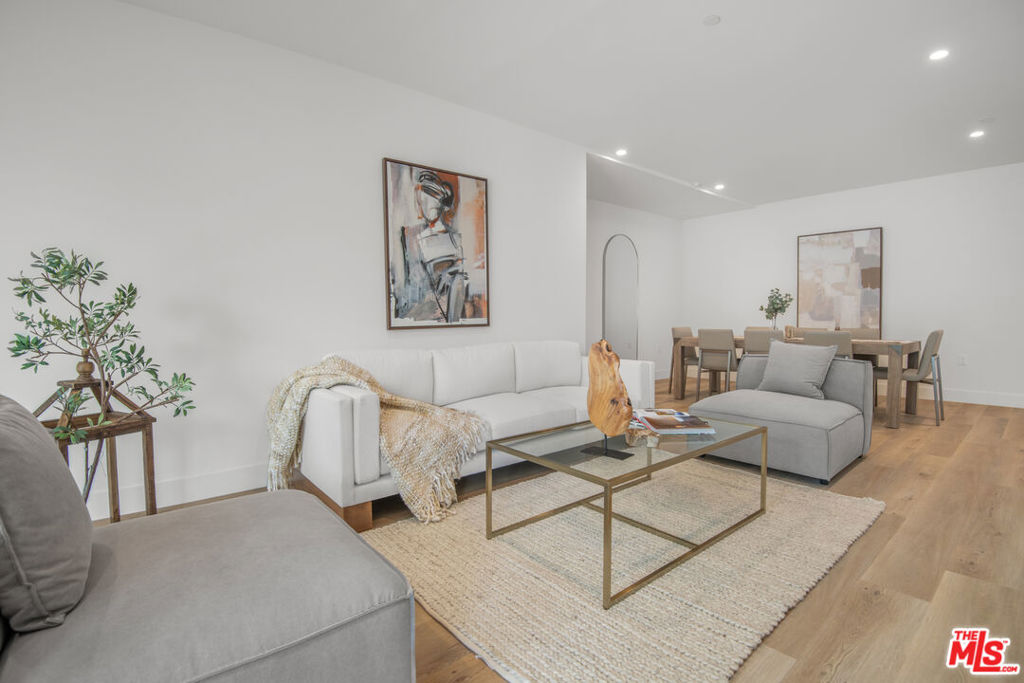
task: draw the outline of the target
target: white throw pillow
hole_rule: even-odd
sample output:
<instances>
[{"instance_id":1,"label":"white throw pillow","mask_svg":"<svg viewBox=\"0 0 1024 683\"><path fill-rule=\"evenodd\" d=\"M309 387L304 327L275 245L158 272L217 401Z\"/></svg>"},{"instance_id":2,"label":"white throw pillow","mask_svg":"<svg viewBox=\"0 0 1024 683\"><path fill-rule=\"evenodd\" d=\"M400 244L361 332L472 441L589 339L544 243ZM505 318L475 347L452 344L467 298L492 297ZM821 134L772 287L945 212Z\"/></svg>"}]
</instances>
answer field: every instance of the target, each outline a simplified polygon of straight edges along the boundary
<instances>
[{"instance_id":1,"label":"white throw pillow","mask_svg":"<svg viewBox=\"0 0 1024 683\"><path fill-rule=\"evenodd\" d=\"M496 343L432 350L434 374L434 404L444 405L480 396L515 392L515 358L512 343Z\"/></svg>"},{"instance_id":2,"label":"white throw pillow","mask_svg":"<svg viewBox=\"0 0 1024 683\"><path fill-rule=\"evenodd\" d=\"M581 359L580 348L576 342L566 341L532 341L514 343L516 382L516 391L520 393L548 387L567 386L580 386Z\"/></svg>"},{"instance_id":3,"label":"white throw pillow","mask_svg":"<svg viewBox=\"0 0 1024 683\"><path fill-rule=\"evenodd\" d=\"M387 391L400 396L427 402L433 401L434 383L433 354L429 351L409 349L369 349L336 353L327 355L343 358L368 371L381 385Z\"/></svg>"}]
</instances>

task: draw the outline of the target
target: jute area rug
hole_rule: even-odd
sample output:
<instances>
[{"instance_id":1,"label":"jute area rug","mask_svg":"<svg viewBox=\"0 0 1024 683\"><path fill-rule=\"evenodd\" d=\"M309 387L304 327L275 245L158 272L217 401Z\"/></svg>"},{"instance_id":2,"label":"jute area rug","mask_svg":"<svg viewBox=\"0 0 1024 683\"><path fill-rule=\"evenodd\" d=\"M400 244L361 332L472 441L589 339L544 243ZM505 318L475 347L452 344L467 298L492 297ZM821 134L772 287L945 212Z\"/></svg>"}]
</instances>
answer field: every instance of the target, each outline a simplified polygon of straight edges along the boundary
<instances>
[{"instance_id":1,"label":"jute area rug","mask_svg":"<svg viewBox=\"0 0 1024 683\"><path fill-rule=\"evenodd\" d=\"M411 519L368 531L362 536L408 577L422 606L498 673L509 681L703 681L728 679L792 606L798 603L884 510L883 502L840 495L790 482L768 479L767 513L606 611L601 606L602 513L578 507L491 540L485 540L485 499L482 494L456 504L456 514L444 521L426 525ZM613 510L693 541L703 541L759 507L759 475L696 459L655 473L653 480L615 494ZM598 491L596 486L559 472L497 490L493 516L498 527ZM613 593L681 553L682 547L623 523L613 522Z\"/></svg>"}]
</instances>

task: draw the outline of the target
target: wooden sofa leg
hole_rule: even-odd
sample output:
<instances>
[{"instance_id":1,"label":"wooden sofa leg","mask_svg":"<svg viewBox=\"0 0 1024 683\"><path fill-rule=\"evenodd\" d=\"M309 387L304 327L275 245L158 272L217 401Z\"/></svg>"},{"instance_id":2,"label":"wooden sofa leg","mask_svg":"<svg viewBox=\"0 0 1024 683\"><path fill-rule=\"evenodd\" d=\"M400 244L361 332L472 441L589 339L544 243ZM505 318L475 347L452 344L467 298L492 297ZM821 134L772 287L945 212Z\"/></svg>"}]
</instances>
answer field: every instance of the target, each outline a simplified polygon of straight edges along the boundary
<instances>
[{"instance_id":1,"label":"wooden sofa leg","mask_svg":"<svg viewBox=\"0 0 1024 683\"><path fill-rule=\"evenodd\" d=\"M292 476L291 485L295 489L305 491L314 495L330 509L347 523L358 533L372 528L372 500L360 504L344 507L340 506L317 486L303 476L300 472L296 471Z\"/></svg>"},{"instance_id":2,"label":"wooden sofa leg","mask_svg":"<svg viewBox=\"0 0 1024 683\"><path fill-rule=\"evenodd\" d=\"M373 525L372 516L372 500L359 504L341 508L343 520L357 532L361 532L371 529Z\"/></svg>"}]
</instances>

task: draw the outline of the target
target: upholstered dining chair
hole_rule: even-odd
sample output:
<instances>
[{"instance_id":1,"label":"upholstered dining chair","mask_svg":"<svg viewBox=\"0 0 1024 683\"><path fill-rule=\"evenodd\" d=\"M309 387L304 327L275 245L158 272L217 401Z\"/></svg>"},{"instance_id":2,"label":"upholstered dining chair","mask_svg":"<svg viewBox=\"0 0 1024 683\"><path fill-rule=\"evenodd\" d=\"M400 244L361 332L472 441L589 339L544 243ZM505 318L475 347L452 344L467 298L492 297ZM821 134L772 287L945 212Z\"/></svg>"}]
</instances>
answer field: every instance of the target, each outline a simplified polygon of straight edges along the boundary
<instances>
[{"instance_id":1,"label":"upholstered dining chair","mask_svg":"<svg viewBox=\"0 0 1024 683\"><path fill-rule=\"evenodd\" d=\"M854 339L880 339L880 328L873 328L861 327L859 328L840 328L840 331L846 331L851 333Z\"/></svg>"},{"instance_id":2,"label":"upholstered dining chair","mask_svg":"<svg viewBox=\"0 0 1024 683\"><path fill-rule=\"evenodd\" d=\"M784 340L784 332L780 330L773 330L769 328L753 327L747 327L744 332L744 354L752 353L761 354L768 354L770 343L773 339L780 340Z\"/></svg>"},{"instance_id":3,"label":"upholstered dining chair","mask_svg":"<svg viewBox=\"0 0 1024 683\"><path fill-rule=\"evenodd\" d=\"M918 368L904 369L902 375L903 381L930 384L933 388L933 398L936 426L940 426L940 420L944 420L944 401L942 384L941 365L939 355L939 349L944 332L943 330L935 330L929 334L921 354ZM888 368L877 366L874 370L874 377L876 384L879 379L887 379Z\"/></svg>"},{"instance_id":4,"label":"upholstered dining chair","mask_svg":"<svg viewBox=\"0 0 1024 683\"><path fill-rule=\"evenodd\" d=\"M676 398L683 398L685 394L688 361L697 361L697 353L694 347L682 347L681 339L694 336L691 327L672 327L673 342L670 369L670 393ZM676 375L676 363L681 361L681 366L679 376ZM679 353L682 348L682 354Z\"/></svg>"},{"instance_id":5,"label":"upholstered dining chair","mask_svg":"<svg viewBox=\"0 0 1024 683\"><path fill-rule=\"evenodd\" d=\"M808 331L831 331L833 328L819 328L801 327L786 325L784 329L786 339L795 338L803 338Z\"/></svg>"},{"instance_id":6,"label":"upholstered dining chair","mask_svg":"<svg viewBox=\"0 0 1024 683\"><path fill-rule=\"evenodd\" d=\"M807 330L804 334L803 338L805 344L820 346L829 346L833 345L837 346L836 356L849 358L853 356L852 345L853 336L850 332L838 331L825 331Z\"/></svg>"},{"instance_id":7,"label":"upholstered dining chair","mask_svg":"<svg viewBox=\"0 0 1024 683\"><path fill-rule=\"evenodd\" d=\"M698 363L697 400L700 400L701 373L705 371L712 372L725 372L725 391L729 391L730 383L730 373L737 369L735 338L731 329L698 329Z\"/></svg>"}]
</instances>

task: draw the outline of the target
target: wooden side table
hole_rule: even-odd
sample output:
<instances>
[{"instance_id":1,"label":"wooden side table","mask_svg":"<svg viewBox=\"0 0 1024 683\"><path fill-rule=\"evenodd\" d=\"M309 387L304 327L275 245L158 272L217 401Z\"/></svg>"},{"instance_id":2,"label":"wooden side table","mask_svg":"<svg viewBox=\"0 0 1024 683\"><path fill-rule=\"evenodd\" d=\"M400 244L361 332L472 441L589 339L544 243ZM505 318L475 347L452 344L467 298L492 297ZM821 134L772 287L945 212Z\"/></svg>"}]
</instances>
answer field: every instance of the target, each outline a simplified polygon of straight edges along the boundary
<instances>
[{"instance_id":1,"label":"wooden side table","mask_svg":"<svg viewBox=\"0 0 1024 683\"><path fill-rule=\"evenodd\" d=\"M114 412L107 403L105 413L107 421L111 423L98 426L90 426L89 421L98 422L99 413L72 417L66 412L56 419L41 420L41 424L51 430L59 426L85 430L84 442L98 441L105 442L107 467L109 513L111 522L120 521L119 495L117 464L116 437L134 433L142 433L144 484L147 515L157 514L154 474L153 432L152 426L156 419L143 410L124 394L115 389L109 394L131 412ZM73 395L88 389L101 402L101 381L91 375L95 366L83 356L83 360L77 365L78 377L73 380L64 380L57 383L61 387L33 412L38 419L65 391ZM69 462L69 439L56 439L58 447L67 463Z\"/></svg>"},{"instance_id":2,"label":"wooden side table","mask_svg":"<svg viewBox=\"0 0 1024 683\"><path fill-rule=\"evenodd\" d=\"M152 515L157 513L154 474L153 424L157 419L147 414L138 414L111 412L106 417L116 424L99 427L88 427L88 419L96 420L98 414L78 416L69 421L69 426L76 429L83 427L86 431L85 441L98 441L105 440L108 487L108 497L110 522L120 521L118 474L117 465L116 437L136 433L142 433L142 445L146 514ZM58 439L58 447L67 463L69 459L68 450L69 443L67 439ZM61 419L42 420L43 426L52 430L60 423Z\"/></svg>"}]
</instances>

